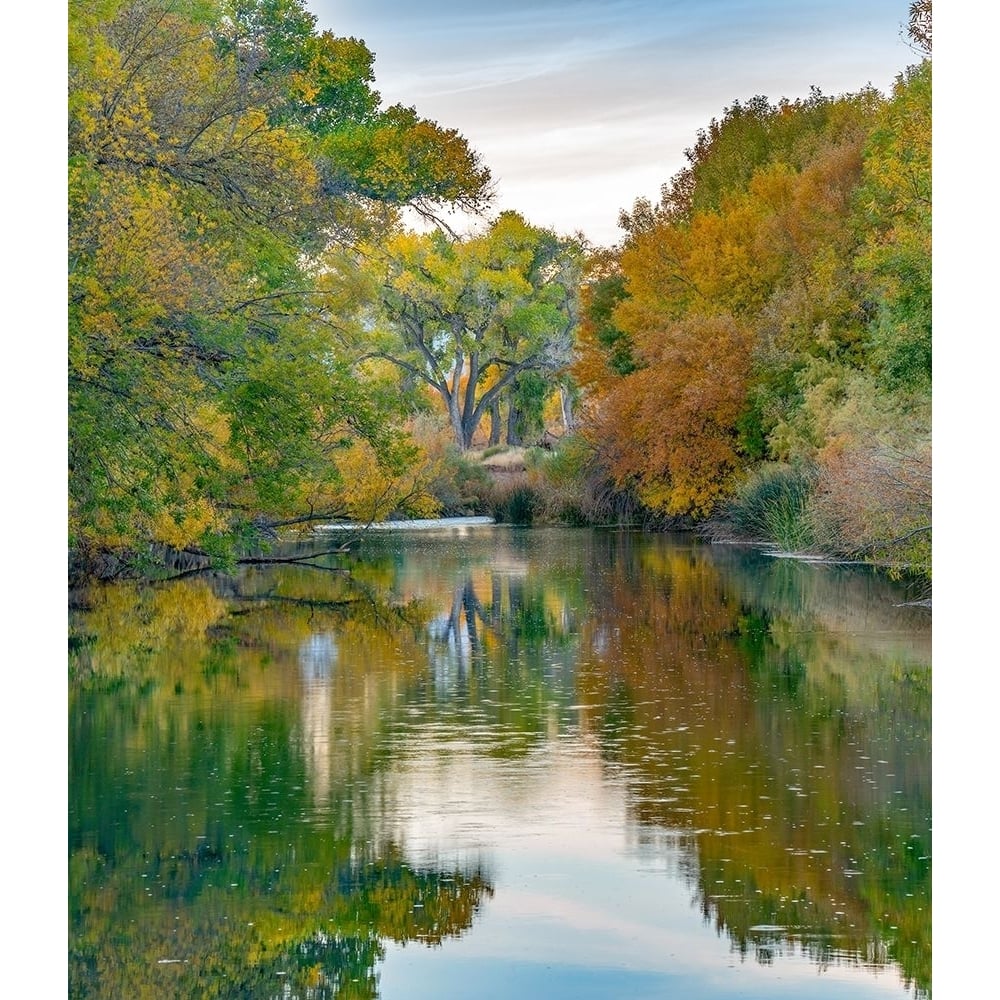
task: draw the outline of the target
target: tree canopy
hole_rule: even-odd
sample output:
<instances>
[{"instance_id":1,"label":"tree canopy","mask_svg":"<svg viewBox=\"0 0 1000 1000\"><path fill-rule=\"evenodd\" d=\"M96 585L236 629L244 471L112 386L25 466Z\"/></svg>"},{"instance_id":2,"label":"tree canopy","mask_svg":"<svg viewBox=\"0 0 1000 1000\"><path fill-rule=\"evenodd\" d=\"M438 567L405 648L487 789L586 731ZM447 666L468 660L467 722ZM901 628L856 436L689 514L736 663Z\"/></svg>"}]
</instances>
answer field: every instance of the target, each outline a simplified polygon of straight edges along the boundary
<instances>
[{"instance_id":1,"label":"tree canopy","mask_svg":"<svg viewBox=\"0 0 1000 1000\"><path fill-rule=\"evenodd\" d=\"M80 554L114 548L137 552L150 542L219 552L247 533L290 517L340 510L341 479L334 458L352 440L364 440L385 468L402 469L410 455L391 429L392 414L379 408L331 339L329 309L316 282L315 260L332 241L351 242L388 230L403 205L431 214L453 204L480 209L489 199L489 173L461 136L402 107L383 109L373 88L372 55L362 42L315 31L315 19L299 0L75 0L70 4L69 187L69 486L71 543Z\"/></svg>"},{"instance_id":2,"label":"tree canopy","mask_svg":"<svg viewBox=\"0 0 1000 1000\"><path fill-rule=\"evenodd\" d=\"M599 461L621 489L633 489L653 512L704 517L718 508L762 462L804 464L818 477L815 511L829 525L866 524L846 532L831 527L841 548L850 535L870 553L871 533L886 539L895 520L901 537L920 530L928 514L922 477L929 461L931 344L931 64L926 60L901 75L888 98L869 88L831 99L814 90L806 100L773 103L763 96L735 103L698 135L685 168L664 188L658 205L641 199L620 219L627 235L621 247L596 257L584 282L581 336L574 372L587 391L586 429ZM839 511L848 494L874 505L867 513Z\"/></svg>"},{"instance_id":3,"label":"tree canopy","mask_svg":"<svg viewBox=\"0 0 1000 1000\"><path fill-rule=\"evenodd\" d=\"M529 392L528 376L534 373L554 374L569 363L575 320L581 251L573 241L558 238L554 232L529 225L518 213L504 212L481 234L457 239L439 230L430 234L400 233L380 248L368 248L361 265L369 283L369 294L359 301L356 339L365 358L389 361L414 383L426 386L443 403L459 448L468 449L484 415L496 412L501 399L516 410ZM340 255L341 268L351 275L355 262Z\"/></svg>"}]
</instances>

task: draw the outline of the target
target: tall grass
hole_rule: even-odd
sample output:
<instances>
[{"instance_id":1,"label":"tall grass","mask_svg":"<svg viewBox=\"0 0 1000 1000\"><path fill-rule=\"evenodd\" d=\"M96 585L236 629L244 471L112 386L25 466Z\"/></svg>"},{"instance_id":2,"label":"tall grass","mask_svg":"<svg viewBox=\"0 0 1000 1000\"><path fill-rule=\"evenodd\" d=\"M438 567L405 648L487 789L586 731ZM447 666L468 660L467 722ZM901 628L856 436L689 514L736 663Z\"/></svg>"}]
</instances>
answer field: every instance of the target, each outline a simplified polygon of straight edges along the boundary
<instances>
[{"instance_id":1,"label":"tall grass","mask_svg":"<svg viewBox=\"0 0 1000 1000\"><path fill-rule=\"evenodd\" d=\"M572 434L562 438L554 450L529 449L525 457L530 482L537 492L536 519L575 525L622 525L639 523L643 518L642 507L631 493L616 487L601 463L594 447L580 435Z\"/></svg>"},{"instance_id":2,"label":"tall grass","mask_svg":"<svg viewBox=\"0 0 1000 1000\"><path fill-rule=\"evenodd\" d=\"M738 534L747 538L776 544L786 551L802 551L811 547L815 542L815 533L807 505L815 482L815 475L809 470L782 464L764 465L751 473L724 509L724 516Z\"/></svg>"}]
</instances>

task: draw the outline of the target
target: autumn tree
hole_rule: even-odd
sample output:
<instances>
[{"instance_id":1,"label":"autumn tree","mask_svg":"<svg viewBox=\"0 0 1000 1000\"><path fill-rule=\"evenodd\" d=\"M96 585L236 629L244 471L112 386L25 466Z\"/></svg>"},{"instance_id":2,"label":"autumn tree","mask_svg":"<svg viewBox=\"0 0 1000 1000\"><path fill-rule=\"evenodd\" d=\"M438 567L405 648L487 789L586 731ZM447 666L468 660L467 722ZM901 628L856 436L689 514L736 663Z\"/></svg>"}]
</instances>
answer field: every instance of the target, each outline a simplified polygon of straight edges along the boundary
<instances>
[{"instance_id":1,"label":"autumn tree","mask_svg":"<svg viewBox=\"0 0 1000 1000\"><path fill-rule=\"evenodd\" d=\"M804 392L827 370L818 365L856 364L867 321L853 263L860 239L852 220L855 192L862 176L862 150L879 101L872 90L833 99L814 92L805 101L772 103L763 98L733 105L704 131L688 152L689 166L666 187L658 206L641 201L621 219L628 235L621 249L585 287L580 356L573 370L590 391L590 433L621 487L632 487L652 509L671 514L707 515L747 465L769 456L778 445L777 429L790 438L790 414L799 412Z\"/></svg>"},{"instance_id":2,"label":"autumn tree","mask_svg":"<svg viewBox=\"0 0 1000 1000\"><path fill-rule=\"evenodd\" d=\"M370 249L365 267L374 308L362 304L357 313L356 339L364 359L387 361L414 383L425 385L441 400L460 448L468 449L483 418L506 399L509 409L525 411L537 389L531 380L536 375L552 376L567 364L576 314L575 300L580 254L576 245L547 230L531 226L517 213L505 212L484 232L460 240L440 230L425 235L405 231L388 241L383 252ZM350 274L352 263L341 258L340 268Z\"/></svg>"},{"instance_id":3,"label":"autumn tree","mask_svg":"<svg viewBox=\"0 0 1000 1000\"><path fill-rule=\"evenodd\" d=\"M747 407L753 340L751 318L771 297L780 273L780 258L760 236L765 213L760 203L744 194L727 194L719 211L694 214L688 224L662 214L630 238L620 255L620 275L613 271L593 285L586 331L594 340L581 342L581 357L575 368L578 378L591 384L589 435L620 488L633 490L648 508L661 514L706 516L728 488L739 465L740 444L739 421Z\"/></svg>"},{"instance_id":4,"label":"autumn tree","mask_svg":"<svg viewBox=\"0 0 1000 1000\"><path fill-rule=\"evenodd\" d=\"M881 96L870 86L855 94L833 99L814 87L807 98L792 100L784 98L775 103L762 94L728 105L720 118L713 118L707 127L697 130L695 142L683 152L687 164L662 186L658 203L643 197L636 200L632 209L620 212L619 224L630 238L662 222L682 224L690 220L694 213L719 210L724 195L743 191L757 171L779 162L799 171L814 154L817 143L835 143L856 132L859 120Z\"/></svg>"},{"instance_id":5,"label":"autumn tree","mask_svg":"<svg viewBox=\"0 0 1000 1000\"><path fill-rule=\"evenodd\" d=\"M613 388L594 415L592 428L608 466L621 487L631 487L648 509L672 515L706 516L731 485L740 459L738 420L745 407L752 339L748 331L729 315L687 317L641 339L639 351L643 364Z\"/></svg>"},{"instance_id":6,"label":"autumn tree","mask_svg":"<svg viewBox=\"0 0 1000 1000\"><path fill-rule=\"evenodd\" d=\"M138 553L151 541L214 552L270 524L339 510L341 478L332 459L351 440L363 440L386 467L400 469L408 457L387 411L382 413L355 371L330 346L328 311L316 282L315 257L333 240L371 238L402 204L480 203L487 195L488 175L460 136L414 115L383 112L372 84L372 56L362 43L315 32L315 18L296 0L74 0L69 10L69 481L71 542L77 552L123 549ZM388 129L389 137L366 163L339 156L332 137ZM399 183L382 191L365 179L387 161Z\"/></svg>"},{"instance_id":7,"label":"autumn tree","mask_svg":"<svg viewBox=\"0 0 1000 1000\"><path fill-rule=\"evenodd\" d=\"M832 99L814 90L806 100L771 102L761 97L733 104L698 134L685 167L664 187L658 204L642 198L620 218L627 237L585 278L577 377L586 390L586 430L598 467L610 468L619 489L630 491L655 512L706 516L742 482L741 496L754 494L754 483L785 475L807 486L796 510L811 522L800 531L834 551L929 568L930 510L925 484L930 462L931 304L931 71L929 59L900 75L889 98L870 88ZM929 4L912 5L911 37L929 44Z\"/></svg>"}]
</instances>

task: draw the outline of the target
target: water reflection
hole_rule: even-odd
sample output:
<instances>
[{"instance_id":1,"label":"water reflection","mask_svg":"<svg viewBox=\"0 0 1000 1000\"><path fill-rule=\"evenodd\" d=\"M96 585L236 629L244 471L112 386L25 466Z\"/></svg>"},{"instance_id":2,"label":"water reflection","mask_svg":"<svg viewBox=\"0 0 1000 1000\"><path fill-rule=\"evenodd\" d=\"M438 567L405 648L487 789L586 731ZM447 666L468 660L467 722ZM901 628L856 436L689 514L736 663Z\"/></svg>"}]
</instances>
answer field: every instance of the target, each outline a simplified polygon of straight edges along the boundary
<instances>
[{"instance_id":1,"label":"water reflection","mask_svg":"<svg viewBox=\"0 0 1000 1000\"><path fill-rule=\"evenodd\" d=\"M535 683L532 677L553 684L557 672L565 682L572 679L576 658L576 619L564 602L536 579L523 579L524 571L512 574L508 565L465 574L455 585L449 608L431 619L426 627L429 660L433 668L436 691L443 693L464 690L470 681L470 673L478 671L480 683L484 683L485 674L499 672L506 675L509 684ZM528 666L527 672L516 669L515 665L522 661Z\"/></svg>"},{"instance_id":2,"label":"water reflection","mask_svg":"<svg viewBox=\"0 0 1000 1000\"><path fill-rule=\"evenodd\" d=\"M467 930L493 886L483 872L421 868L407 864L394 844L386 844L366 858L347 854L342 843L310 852L307 864L297 854L305 845L253 844L237 840L226 845L199 843L196 849L106 857L80 849L72 855L71 878L77 885L71 896L70 996L110 996L377 998L377 963L384 955L386 942L438 944Z\"/></svg>"},{"instance_id":3,"label":"water reflection","mask_svg":"<svg viewBox=\"0 0 1000 1000\"><path fill-rule=\"evenodd\" d=\"M596 619L612 622L641 607L640 619L629 630L616 630L609 648L605 624L582 678L609 763L629 788L632 814L642 830L689 829L692 881L704 918L729 936L736 951L770 961L790 946L804 951L822 967L832 962L899 963L907 981L924 988L930 985L930 702L924 630L914 644L910 614L872 596L873 578L832 568L819 575L806 567L758 558L709 559L688 550L664 547L641 552L642 575L620 574L619 585L604 592ZM789 588L791 574L803 575L812 586Z\"/></svg>"},{"instance_id":4,"label":"water reflection","mask_svg":"<svg viewBox=\"0 0 1000 1000\"><path fill-rule=\"evenodd\" d=\"M83 595L71 618L71 988L74 996L134 995L169 984L175 996L462 996L462 961L502 962L508 989L551 997L575 992L617 969L620 984L729 996L711 941L727 942L748 995L779 995L779 979L807 995L872 996L884 989L930 990L930 748L929 626L925 613L902 607L898 588L858 569L806 566L680 539L566 531L489 529L466 537L368 538L350 574L289 567L147 587L104 587ZM432 952L395 949L404 940L435 946Z\"/></svg>"},{"instance_id":5,"label":"water reflection","mask_svg":"<svg viewBox=\"0 0 1000 1000\"><path fill-rule=\"evenodd\" d=\"M314 802L321 808L329 803L332 787L330 745L333 732L332 691L332 676L339 653L335 637L331 632L313 633L299 645L299 660L302 688L300 715L302 734L302 745L306 766L311 776Z\"/></svg>"}]
</instances>

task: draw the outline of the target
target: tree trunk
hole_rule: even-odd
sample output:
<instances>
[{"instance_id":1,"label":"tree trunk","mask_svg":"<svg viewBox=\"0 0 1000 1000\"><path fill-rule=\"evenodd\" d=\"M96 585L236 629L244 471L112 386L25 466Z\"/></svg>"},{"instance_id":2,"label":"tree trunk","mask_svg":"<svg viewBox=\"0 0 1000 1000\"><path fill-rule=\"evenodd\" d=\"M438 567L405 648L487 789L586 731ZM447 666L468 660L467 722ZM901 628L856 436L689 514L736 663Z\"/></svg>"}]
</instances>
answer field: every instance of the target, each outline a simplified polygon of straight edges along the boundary
<instances>
[{"instance_id":1,"label":"tree trunk","mask_svg":"<svg viewBox=\"0 0 1000 1000\"><path fill-rule=\"evenodd\" d=\"M479 421L476 412L470 413L467 412L462 415L462 442L461 446L463 451L468 450L472 447L475 434Z\"/></svg>"},{"instance_id":2,"label":"tree trunk","mask_svg":"<svg viewBox=\"0 0 1000 1000\"><path fill-rule=\"evenodd\" d=\"M464 431L464 424L457 400L453 394L447 398L448 411L451 423L459 449L464 452L468 446Z\"/></svg>"},{"instance_id":3,"label":"tree trunk","mask_svg":"<svg viewBox=\"0 0 1000 1000\"><path fill-rule=\"evenodd\" d=\"M488 446L492 447L499 444L501 435L502 426L500 413L499 400L494 400L489 409L490 417L490 430Z\"/></svg>"},{"instance_id":4,"label":"tree trunk","mask_svg":"<svg viewBox=\"0 0 1000 1000\"><path fill-rule=\"evenodd\" d=\"M575 424L572 405L572 400L570 394L564 385L559 388L562 420L565 433L569 434L574 430Z\"/></svg>"},{"instance_id":5,"label":"tree trunk","mask_svg":"<svg viewBox=\"0 0 1000 1000\"><path fill-rule=\"evenodd\" d=\"M506 441L509 446L518 446L522 444L521 429L521 411L513 399L509 403L506 434Z\"/></svg>"}]
</instances>

